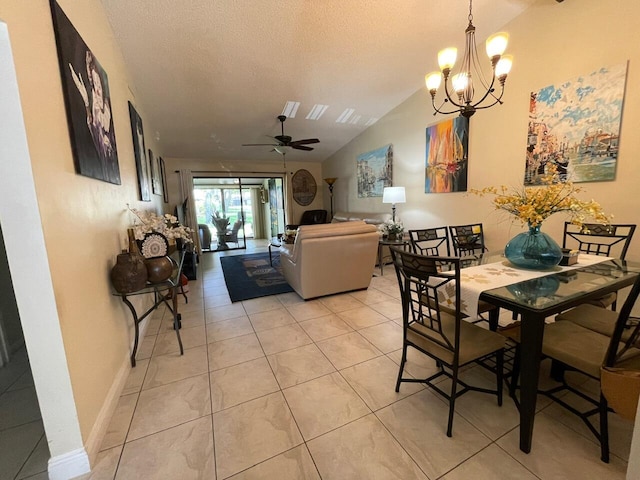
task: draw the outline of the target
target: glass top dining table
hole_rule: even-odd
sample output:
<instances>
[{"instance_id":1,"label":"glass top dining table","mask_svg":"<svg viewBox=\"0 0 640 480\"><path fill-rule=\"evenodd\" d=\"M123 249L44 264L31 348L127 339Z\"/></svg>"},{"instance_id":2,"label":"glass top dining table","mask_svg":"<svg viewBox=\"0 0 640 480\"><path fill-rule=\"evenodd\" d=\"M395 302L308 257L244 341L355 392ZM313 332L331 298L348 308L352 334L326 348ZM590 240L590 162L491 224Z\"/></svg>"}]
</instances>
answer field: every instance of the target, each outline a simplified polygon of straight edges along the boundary
<instances>
[{"instance_id":1,"label":"glass top dining table","mask_svg":"<svg viewBox=\"0 0 640 480\"><path fill-rule=\"evenodd\" d=\"M640 274L640 263L615 259L608 259L601 262L566 270L556 267L543 276L523 281L516 281L508 285L489 289L480 293L479 299L518 314L521 320L520 344L521 360L519 414L520 412L520 449L527 453L531 450L544 326L547 318L581 304L632 285ZM471 266L501 262L506 262L502 252L489 252L481 255L464 258L464 266ZM461 288L465 280L461 279Z\"/></svg>"}]
</instances>

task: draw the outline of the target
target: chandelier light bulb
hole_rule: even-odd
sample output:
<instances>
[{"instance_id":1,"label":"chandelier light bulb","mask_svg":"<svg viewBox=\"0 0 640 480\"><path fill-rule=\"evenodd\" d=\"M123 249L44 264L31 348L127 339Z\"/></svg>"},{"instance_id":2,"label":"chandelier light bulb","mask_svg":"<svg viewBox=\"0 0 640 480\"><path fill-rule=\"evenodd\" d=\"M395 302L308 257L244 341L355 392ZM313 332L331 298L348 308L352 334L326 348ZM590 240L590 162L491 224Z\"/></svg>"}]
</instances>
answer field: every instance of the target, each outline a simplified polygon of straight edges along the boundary
<instances>
[{"instance_id":1,"label":"chandelier light bulb","mask_svg":"<svg viewBox=\"0 0 640 480\"><path fill-rule=\"evenodd\" d=\"M446 48L442 50L438 53L438 61L441 71L451 70L455 64L457 56L457 48L452 47Z\"/></svg>"},{"instance_id":2,"label":"chandelier light bulb","mask_svg":"<svg viewBox=\"0 0 640 480\"><path fill-rule=\"evenodd\" d=\"M510 55L503 55L497 63L495 69L495 75L498 79L502 80L506 78L510 71L512 66L513 61L513 57Z\"/></svg>"},{"instance_id":3,"label":"chandelier light bulb","mask_svg":"<svg viewBox=\"0 0 640 480\"><path fill-rule=\"evenodd\" d=\"M425 81L428 91L434 93L437 91L441 84L442 76L440 72L431 72L425 76Z\"/></svg>"},{"instance_id":4,"label":"chandelier light bulb","mask_svg":"<svg viewBox=\"0 0 640 480\"><path fill-rule=\"evenodd\" d=\"M462 94L467 87L468 83L468 77L467 73L460 73L452 76L452 84L455 91L458 95L462 95Z\"/></svg>"},{"instance_id":5,"label":"chandelier light bulb","mask_svg":"<svg viewBox=\"0 0 640 480\"><path fill-rule=\"evenodd\" d=\"M505 52L508 42L509 37L508 33L504 32L497 32L489 37L486 41L486 51L489 58L492 59L495 57L499 57Z\"/></svg>"}]
</instances>

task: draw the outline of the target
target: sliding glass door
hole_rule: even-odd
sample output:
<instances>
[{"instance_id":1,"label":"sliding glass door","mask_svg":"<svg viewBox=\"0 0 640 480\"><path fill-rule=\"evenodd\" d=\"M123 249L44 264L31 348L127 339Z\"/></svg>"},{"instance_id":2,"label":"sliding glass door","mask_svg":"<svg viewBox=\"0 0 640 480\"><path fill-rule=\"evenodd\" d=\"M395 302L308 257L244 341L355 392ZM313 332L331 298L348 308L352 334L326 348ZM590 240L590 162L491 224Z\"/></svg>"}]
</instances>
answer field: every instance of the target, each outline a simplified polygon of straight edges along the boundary
<instances>
[{"instance_id":1,"label":"sliding glass door","mask_svg":"<svg viewBox=\"0 0 640 480\"><path fill-rule=\"evenodd\" d=\"M234 249L246 249L247 239L271 238L284 230L284 205L282 199L282 178L266 177L195 177L194 182L194 195L200 240L203 251L216 251Z\"/></svg>"}]
</instances>

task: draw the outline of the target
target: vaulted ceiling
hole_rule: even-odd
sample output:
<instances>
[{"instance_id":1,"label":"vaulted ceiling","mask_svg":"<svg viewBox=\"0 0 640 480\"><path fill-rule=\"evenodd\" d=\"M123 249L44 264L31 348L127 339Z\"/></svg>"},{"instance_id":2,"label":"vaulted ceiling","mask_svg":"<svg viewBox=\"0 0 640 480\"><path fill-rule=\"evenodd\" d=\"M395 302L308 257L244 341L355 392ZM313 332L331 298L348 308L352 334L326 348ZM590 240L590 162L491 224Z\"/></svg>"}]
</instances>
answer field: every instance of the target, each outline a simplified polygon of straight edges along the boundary
<instances>
[{"instance_id":1,"label":"vaulted ceiling","mask_svg":"<svg viewBox=\"0 0 640 480\"><path fill-rule=\"evenodd\" d=\"M101 0L132 77L134 102L144 105L146 134L158 138L164 156L173 157L252 161L274 159L278 154L269 147L242 147L242 143L271 143L270 137L281 134L277 116L282 114L288 102L299 102L297 109L285 122L285 134L295 139L317 138L321 141L309 152L294 150L287 153L287 160L306 161L323 161L423 86L424 74L437 69L437 51L447 46L463 47L469 4L464 0ZM484 39L532 4L536 0L475 0L472 8L480 51ZM318 120L306 119L312 111L323 113Z\"/></svg>"}]
</instances>

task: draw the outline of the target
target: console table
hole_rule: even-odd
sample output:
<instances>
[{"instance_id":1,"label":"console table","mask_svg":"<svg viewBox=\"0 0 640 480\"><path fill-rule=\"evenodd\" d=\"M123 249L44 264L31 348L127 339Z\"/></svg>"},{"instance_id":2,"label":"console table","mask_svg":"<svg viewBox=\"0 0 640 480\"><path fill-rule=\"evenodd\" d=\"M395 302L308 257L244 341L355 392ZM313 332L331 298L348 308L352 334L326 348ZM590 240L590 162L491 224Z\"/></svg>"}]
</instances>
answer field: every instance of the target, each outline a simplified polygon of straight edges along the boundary
<instances>
[{"instance_id":1,"label":"console table","mask_svg":"<svg viewBox=\"0 0 640 480\"><path fill-rule=\"evenodd\" d=\"M180 281L186 250L177 251L170 255L175 262L173 271L170 278L163 282L153 284L149 283L143 288L135 292L123 293L113 293L114 296L120 297L130 310L134 321L135 335L133 349L131 355L131 363L132 367L136 366L136 356L139 340L139 324L161 305L165 304L173 315L174 327L180 349L180 354L183 355L184 351L180 335L181 321L181 316L178 312L178 294L180 293L186 298ZM154 298L154 304L145 312L139 315L134 306L130 301L129 297L141 295L153 294Z\"/></svg>"}]
</instances>

